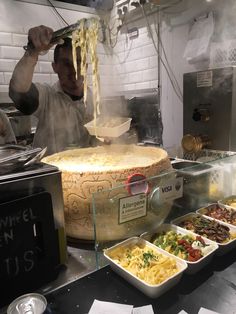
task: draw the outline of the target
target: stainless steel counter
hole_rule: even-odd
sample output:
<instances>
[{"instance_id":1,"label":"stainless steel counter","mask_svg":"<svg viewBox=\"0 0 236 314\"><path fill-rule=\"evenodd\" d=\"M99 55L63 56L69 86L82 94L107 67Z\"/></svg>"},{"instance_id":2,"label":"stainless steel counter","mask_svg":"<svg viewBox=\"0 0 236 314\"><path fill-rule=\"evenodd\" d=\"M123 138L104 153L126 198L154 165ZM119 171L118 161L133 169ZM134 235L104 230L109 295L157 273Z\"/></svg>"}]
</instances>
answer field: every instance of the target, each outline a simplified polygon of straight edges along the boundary
<instances>
[{"instance_id":1,"label":"stainless steel counter","mask_svg":"<svg viewBox=\"0 0 236 314\"><path fill-rule=\"evenodd\" d=\"M59 274L56 280L46 285L37 291L40 293L47 294L69 283L74 281L79 278L83 277L88 274L106 265L105 260L100 252L96 255L94 248L91 246L85 248L83 244L77 247L68 246L68 261L67 265L62 265Z\"/></svg>"}]
</instances>

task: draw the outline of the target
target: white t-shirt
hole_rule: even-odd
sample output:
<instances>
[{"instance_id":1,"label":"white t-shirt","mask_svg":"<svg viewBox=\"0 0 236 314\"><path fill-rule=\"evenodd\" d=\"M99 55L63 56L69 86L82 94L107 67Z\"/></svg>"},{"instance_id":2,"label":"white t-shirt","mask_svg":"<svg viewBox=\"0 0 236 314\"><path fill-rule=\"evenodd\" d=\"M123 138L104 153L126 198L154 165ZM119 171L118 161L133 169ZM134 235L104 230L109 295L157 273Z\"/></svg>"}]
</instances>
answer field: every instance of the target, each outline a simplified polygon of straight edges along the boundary
<instances>
[{"instance_id":1,"label":"white t-shirt","mask_svg":"<svg viewBox=\"0 0 236 314\"><path fill-rule=\"evenodd\" d=\"M82 147L86 147L91 146L91 137L84 125L86 123L92 119L93 110L91 92L88 92L88 96L86 108L83 99L74 101L66 94L61 89L59 82L58 82L52 86L45 84L36 83L35 85L39 92L39 105L34 114L38 119L38 122L35 135L34 137L33 146L42 148L47 147L47 155L49 155L66 149L71 146Z\"/></svg>"}]
</instances>

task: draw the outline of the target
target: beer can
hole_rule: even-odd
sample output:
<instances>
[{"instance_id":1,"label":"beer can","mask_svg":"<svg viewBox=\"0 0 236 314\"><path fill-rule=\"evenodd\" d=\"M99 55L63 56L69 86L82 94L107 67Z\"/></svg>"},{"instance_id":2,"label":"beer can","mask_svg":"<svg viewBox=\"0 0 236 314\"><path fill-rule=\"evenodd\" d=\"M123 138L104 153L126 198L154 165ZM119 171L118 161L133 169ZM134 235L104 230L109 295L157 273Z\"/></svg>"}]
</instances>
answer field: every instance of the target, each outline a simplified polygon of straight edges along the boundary
<instances>
[{"instance_id":1,"label":"beer can","mask_svg":"<svg viewBox=\"0 0 236 314\"><path fill-rule=\"evenodd\" d=\"M45 297L43 295L36 293L28 293L30 294L25 294L21 296L16 299L8 306L7 310L7 314L43 314L46 309L47 305L47 301Z\"/></svg>"}]
</instances>

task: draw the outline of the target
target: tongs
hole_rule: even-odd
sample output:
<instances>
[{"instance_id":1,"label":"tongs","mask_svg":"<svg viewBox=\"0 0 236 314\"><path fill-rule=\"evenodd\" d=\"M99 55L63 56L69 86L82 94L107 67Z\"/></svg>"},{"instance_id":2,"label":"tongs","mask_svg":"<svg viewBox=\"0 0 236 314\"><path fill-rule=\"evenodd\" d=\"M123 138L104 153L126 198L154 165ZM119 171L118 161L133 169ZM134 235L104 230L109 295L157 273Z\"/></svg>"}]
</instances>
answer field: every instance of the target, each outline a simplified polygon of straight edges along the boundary
<instances>
[{"instance_id":1,"label":"tongs","mask_svg":"<svg viewBox=\"0 0 236 314\"><path fill-rule=\"evenodd\" d=\"M87 18L84 19L79 21L75 23L53 32L52 37L50 43L53 44L57 43L59 40L67 37L72 35L71 34L76 30L79 29L80 25L82 21L84 22L86 27L89 28L90 26L90 21L94 20L94 18L86 19ZM99 21L101 25L102 32L101 36L102 38L101 42L104 42L105 40L105 28L104 21L100 20ZM22 47L25 49L23 50L31 50L35 48L31 40L29 40L27 45Z\"/></svg>"},{"instance_id":2,"label":"tongs","mask_svg":"<svg viewBox=\"0 0 236 314\"><path fill-rule=\"evenodd\" d=\"M8 172L23 170L27 168L40 162L46 152L47 148L45 147L44 149L40 148L28 149L22 152L16 153L7 157L1 158L0 159L0 174L10 173Z\"/></svg>"},{"instance_id":3,"label":"tongs","mask_svg":"<svg viewBox=\"0 0 236 314\"><path fill-rule=\"evenodd\" d=\"M61 39L65 38L71 35L73 32L74 31L78 29L80 25L80 21L79 21L75 23L58 30L54 32L53 31L52 37L50 43L53 44L57 42ZM27 45L22 47L27 51L27 50L31 50L35 48L31 40L29 40Z\"/></svg>"}]
</instances>

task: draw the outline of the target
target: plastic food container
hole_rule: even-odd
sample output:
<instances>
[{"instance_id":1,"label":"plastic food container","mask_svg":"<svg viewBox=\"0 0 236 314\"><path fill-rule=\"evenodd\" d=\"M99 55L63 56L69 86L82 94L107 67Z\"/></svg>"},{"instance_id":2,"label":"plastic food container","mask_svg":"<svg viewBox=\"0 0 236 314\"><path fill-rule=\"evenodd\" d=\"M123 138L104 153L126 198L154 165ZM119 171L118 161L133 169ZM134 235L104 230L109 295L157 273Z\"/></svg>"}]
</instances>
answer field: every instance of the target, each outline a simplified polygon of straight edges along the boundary
<instances>
[{"instance_id":1,"label":"plastic food container","mask_svg":"<svg viewBox=\"0 0 236 314\"><path fill-rule=\"evenodd\" d=\"M100 137L106 137L110 138L114 137L118 137L129 130L132 118L118 117L100 117L95 120L93 120L86 124L85 125L90 135L92 135Z\"/></svg>"},{"instance_id":2,"label":"plastic food container","mask_svg":"<svg viewBox=\"0 0 236 314\"><path fill-rule=\"evenodd\" d=\"M176 161L172 163L173 168L177 170L180 174L191 176L197 176L202 174L209 173L209 171L212 171L213 166L208 164L192 161L180 160L176 160Z\"/></svg>"},{"instance_id":3,"label":"plastic food container","mask_svg":"<svg viewBox=\"0 0 236 314\"><path fill-rule=\"evenodd\" d=\"M205 243L211 247L211 250L204 256L198 260L193 262L182 259L187 262L188 266L185 272L189 274L194 274L208 264L212 259L218 247L217 243L206 238L201 236ZM141 237L148 241L152 243L152 240L155 235L155 234L160 233L171 231L172 231L178 234L191 236L196 239L196 234L172 224L164 224L157 227L156 232L151 233L149 232L142 234ZM173 256L175 256L174 253Z\"/></svg>"},{"instance_id":4,"label":"plastic food container","mask_svg":"<svg viewBox=\"0 0 236 314\"><path fill-rule=\"evenodd\" d=\"M187 267L187 263L181 259L178 258L161 249L142 238L138 237L133 237L128 239L105 250L104 253L105 258L107 259L112 269L134 286L138 289L142 291L146 296L153 298L159 297L159 296L167 291L171 288L178 283L183 273ZM178 269L177 273L169 277L165 280L159 284L153 285L148 284L131 273L121 266L111 257L115 250L128 247L133 245L146 246L152 249L156 252L165 256L169 257L175 261Z\"/></svg>"},{"instance_id":5,"label":"plastic food container","mask_svg":"<svg viewBox=\"0 0 236 314\"><path fill-rule=\"evenodd\" d=\"M234 209L236 212L236 195L232 195L230 196L218 201L219 206L222 206L229 209Z\"/></svg>"},{"instance_id":6,"label":"plastic food container","mask_svg":"<svg viewBox=\"0 0 236 314\"><path fill-rule=\"evenodd\" d=\"M213 203L209 205L199 209L196 212L206 217L207 218L214 219L220 223L222 223L222 222L230 227L232 227L231 226L236 228L236 209L233 208L229 206L221 204L220 202L216 203ZM234 223L231 223L222 219L215 218L210 216L207 214L209 209L214 209L216 206L227 212L228 212L229 216L234 217L235 221Z\"/></svg>"},{"instance_id":7,"label":"plastic food container","mask_svg":"<svg viewBox=\"0 0 236 314\"><path fill-rule=\"evenodd\" d=\"M236 228L228 225L222 222L219 224L227 226L230 230L230 234L232 238L232 239L224 243L215 242L217 243L219 248L218 249L216 252L216 255L222 255L226 253L232 249L236 247ZM203 219L212 220L216 220L209 217L206 217L197 213L193 213L193 212L177 218L171 221L172 224L179 226L182 221L191 219L199 216L205 218ZM185 230L184 227L179 227L182 228ZM216 222L218 223L220 222L218 221ZM196 232L193 233L197 234Z\"/></svg>"}]
</instances>

